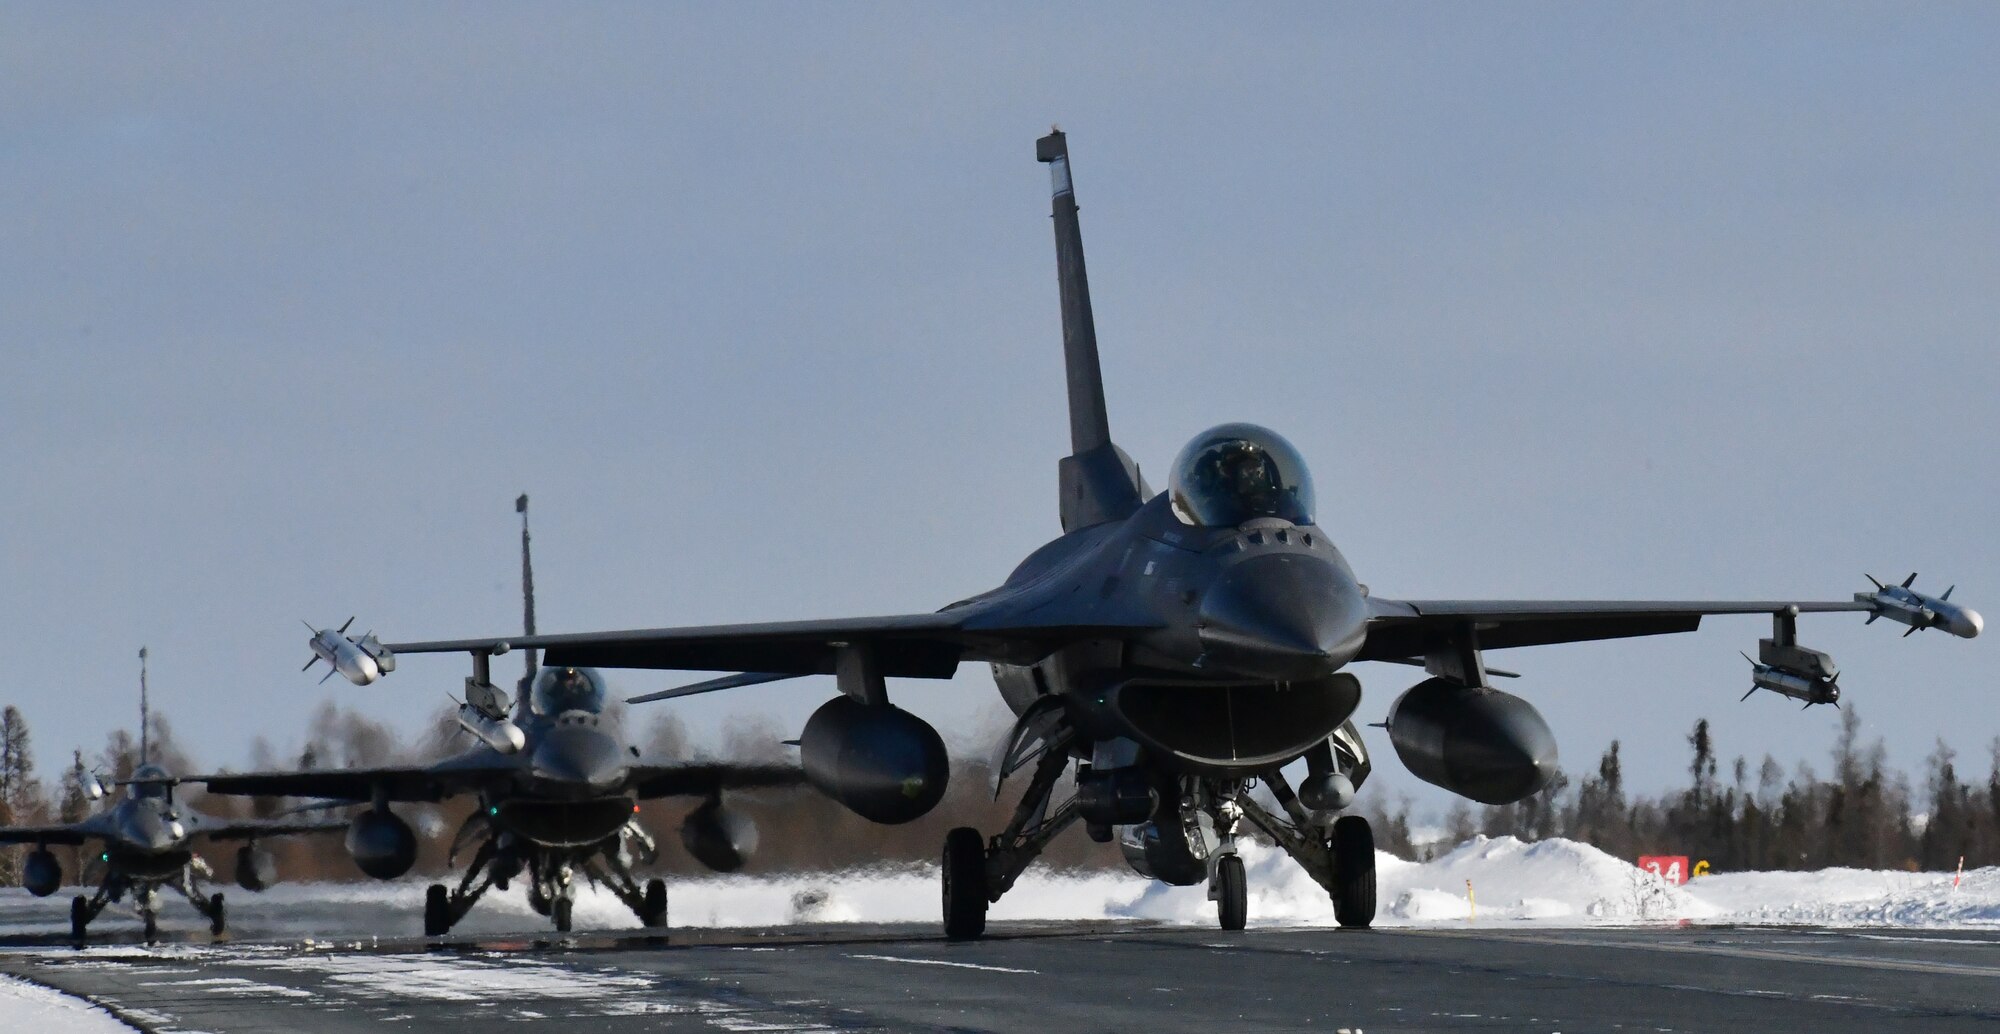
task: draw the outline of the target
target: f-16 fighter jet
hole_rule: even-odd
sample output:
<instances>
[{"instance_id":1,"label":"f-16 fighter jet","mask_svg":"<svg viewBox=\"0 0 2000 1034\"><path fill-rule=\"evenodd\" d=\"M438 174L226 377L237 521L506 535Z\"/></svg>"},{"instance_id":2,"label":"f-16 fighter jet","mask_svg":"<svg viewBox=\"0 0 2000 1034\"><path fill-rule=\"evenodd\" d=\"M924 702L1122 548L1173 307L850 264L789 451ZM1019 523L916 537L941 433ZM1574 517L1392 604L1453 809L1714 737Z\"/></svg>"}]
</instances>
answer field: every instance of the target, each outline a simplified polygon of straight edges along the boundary
<instances>
[{"instance_id":1,"label":"f-16 fighter jet","mask_svg":"<svg viewBox=\"0 0 2000 1034\"><path fill-rule=\"evenodd\" d=\"M174 793L179 780L151 760L146 710L142 703L140 761L129 778L111 783L128 788L123 801L74 824L0 827L0 843L34 844L23 866L23 886L39 898L54 894L64 882L61 864L49 845L101 845L84 867L84 876L99 883L95 895L76 895L71 908L72 936L84 940L89 923L110 903L130 897L143 922L146 940L156 939L161 887L177 889L210 924L211 932L220 936L227 926L223 893L202 894L200 882L213 876L204 862L192 852L197 839L244 842L235 859L235 880L244 890L259 891L276 882L274 859L257 845L258 839L291 834L339 831L348 823L323 817L265 820L237 820L207 816L176 804ZM106 780L85 772L80 788L87 799L98 802L107 796Z\"/></svg>"},{"instance_id":2,"label":"f-16 fighter jet","mask_svg":"<svg viewBox=\"0 0 2000 1034\"><path fill-rule=\"evenodd\" d=\"M1037 141L1037 159L1049 165L1073 452L1058 463L1061 536L1028 556L1001 586L929 614L388 644L394 653L542 648L551 664L745 672L682 690L701 691L812 673L834 673L840 693L806 722L800 756L809 779L863 816L889 823L924 815L943 795L947 757L936 731L889 701L888 678L947 679L965 662L985 662L1018 721L1001 755L1000 777L1027 772L1027 787L1007 827L991 837L967 827L949 832L942 855L944 932L953 939L981 935L987 912L1056 834L1079 821L1097 841L1118 840L1134 870L1174 885L1207 884L1224 929L1244 926L1247 888L1235 841L1251 826L1273 839L1328 892L1341 925L1368 927L1376 911L1373 836L1363 817L1341 815L1372 766L1353 721L1362 684L1346 667L1360 660L1421 665L1429 675L1394 701L1386 726L1397 755L1416 776L1480 803L1510 803L1540 791L1555 773L1556 743L1529 701L1492 687L1486 651L1692 631L1706 615L1765 614L1778 620L1762 679L1812 655L1788 633L1797 614L1848 610L1969 637L1983 626L1973 611L1896 586L1840 601L1399 600L1370 592L1320 523L1313 482L1301 452L1274 430L1243 422L1199 432L1170 464L1165 492L1155 493L1109 433L1067 141L1059 130ZM1074 796L1051 799L1062 775L1074 771ZM1307 774L1296 788L1281 769L1303 758ZM1272 791L1275 809L1249 793L1256 782ZM1801 679L1825 680L1831 668L1815 664Z\"/></svg>"},{"instance_id":3,"label":"f-16 fighter jet","mask_svg":"<svg viewBox=\"0 0 2000 1034\"><path fill-rule=\"evenodd\" d=\"M315 798L369 804L350 825L346 846L364 874L386 880L401 877L416 861L417 841L411 826L389 808L393 802L437 802L457 796L474 796L479 804L453 838L452 858L476 843L471 862L454 888L434 883L427 890L424 919L425 936L445 935L490 887L504 888L525 873L529 903L564 933L570 930L578 875L610 888L649 927L665 927L669 914L664 880L637 881L633 862L649 864L657 857L656 843L636 821L640 800L684 796L705 799L683 822L680 838L692 857L714 871L738 870L757 846L757 832L749 817L723 807L724 790L800 786L805 776L796 766L686 762L676 759L649 759L627 741L598 673L575 665L537 668L530 658L519 701L493 684L488 659L495 650L477 653L458 716L460 727L479 741L463 753L429 766L200 776L212 794ZM395 663L366 637L357 647L378 664L358 666L368 683ZM315 631L315 651L342 657L347 652L324 637L345 637L343 630ZM533 618L523 496L516 506L524 514L524 591L529 627Z\"/></svg>"}]
</instances>

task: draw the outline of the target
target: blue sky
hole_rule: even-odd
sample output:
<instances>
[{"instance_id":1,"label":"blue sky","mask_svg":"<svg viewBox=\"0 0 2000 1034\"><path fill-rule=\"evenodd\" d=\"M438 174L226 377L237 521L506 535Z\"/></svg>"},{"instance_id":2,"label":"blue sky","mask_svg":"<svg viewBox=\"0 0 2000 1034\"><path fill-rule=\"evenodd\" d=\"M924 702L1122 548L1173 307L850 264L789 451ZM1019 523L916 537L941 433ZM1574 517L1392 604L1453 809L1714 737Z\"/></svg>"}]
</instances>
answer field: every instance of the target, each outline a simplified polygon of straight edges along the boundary
<instances>
[{"instance_id":1,"label":"blue sky","mask_svg":"<svg viewBox=\"0 0 2000 1034\"><path fill-rule=\"evenodd\" d=\"M534 495L542 625L550 631L927 610L994 584L1055 527L1055 463L1067 446L1046 181L1031 144L1054 121L1070 131L1115 438L1151 471L1203 426L1243 418L1278 427L1314 464L1323 525L1382 596L1847 597L1872 571L2000 609L1994 335L2000 320L2000 78L1991 74L2000 14L1977 5L1366 5L972 8L907 5L120 7L65 3L0 12L0 638L11 661L0 695L28 712L46 768L129 720L136 646L152 646L156 699L206 764L243 764L254 735L285 745L325 698L414 723L459 684L461 660L413 657L390 681L360 691L303 675L305 616L410 640L515 628L515 493ZM1581 770L1616 736L1639 786L1677 783L1694 719L1715 718L1722 754L1823 762L1838 716L1739 696L1762 621L1735 618L1682 637L1500 654ZM1977 763L2000 730L1988 642L1914 636L1836 616L1805 622L1802 637L1842 662L1848 699L1907 767L1943 737ZM891 695L980 751L1000 711L983 670L949 683L902 683ZM791 732L832 687L808 680L677 705L697 731L761 713ZM1412 672L1369 665L1362 717L1378 721ZM676 677L631 672L621 689L659 689Z\"/></svg>"}]
</instances>

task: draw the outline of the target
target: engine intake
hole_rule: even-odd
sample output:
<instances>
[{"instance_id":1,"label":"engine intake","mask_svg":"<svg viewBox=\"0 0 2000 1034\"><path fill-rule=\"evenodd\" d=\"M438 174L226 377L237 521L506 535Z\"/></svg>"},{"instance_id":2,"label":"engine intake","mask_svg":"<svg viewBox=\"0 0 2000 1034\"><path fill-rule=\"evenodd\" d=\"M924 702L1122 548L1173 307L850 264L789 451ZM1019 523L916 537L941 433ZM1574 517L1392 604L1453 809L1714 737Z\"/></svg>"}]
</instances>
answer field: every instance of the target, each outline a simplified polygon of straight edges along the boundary
<instances>
[{"instance_id":1,"label":"engine intake","mask_svg":"<svg viewBox=\"0 0 2000 1034\"><path fill-rule=\"evenodd\" d=\"M1420 779L1480 803L1499 805L1521 800L1545 788L1556 773L1558 747L1541 715L1524 699L1487 687L1466 687L1447 679L1434 677L1408 690L1393 704L1387 723L1392 744L1406 768Z\"/></svg>"},{"instance_id":2,"label":"engine intake","mask_svg":"<svg viewBox=\"0 0 2000 1034\"><path fill-rule=\"evenodd\" d=\"M863 817L881 824L902 824L927 814L943 797L949 780L949 759L939 734L920 718L891 705L868 706L843 695L826 702L809 719L800 737L801 762L809 783Z\"/></svg>"}]
</instances>

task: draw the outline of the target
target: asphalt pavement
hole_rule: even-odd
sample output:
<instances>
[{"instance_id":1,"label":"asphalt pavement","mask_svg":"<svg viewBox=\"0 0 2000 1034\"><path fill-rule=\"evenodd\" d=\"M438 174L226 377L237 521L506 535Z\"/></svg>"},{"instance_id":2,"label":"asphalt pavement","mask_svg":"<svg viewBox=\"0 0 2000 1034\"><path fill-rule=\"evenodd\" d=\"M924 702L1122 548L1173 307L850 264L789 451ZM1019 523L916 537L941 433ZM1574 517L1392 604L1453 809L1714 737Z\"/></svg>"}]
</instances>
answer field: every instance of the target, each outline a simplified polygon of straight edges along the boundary
<instances>
[{"instance_id":1,"label":"asphalt pavement","mask_svg":"<svg viewBox=\"0 0 2000 1034\"><path fill-rule=\"evenodd\" d=\"M943 943L929 928L851 926L689 931L658 940L617 935L490 937L448 942L256 943L16 947L0 953L0 968L97 1001L142 1029L159 1032L459 1030L664 1031L1019 1031L1037 1034L1131 1031L1800 1031L1992 1031L2000 1028L2000 934L1708 927L1396 930L1255 929L1242 933L1124 924L1000 924L980 943Z\"/></svg>"}]
</instances>

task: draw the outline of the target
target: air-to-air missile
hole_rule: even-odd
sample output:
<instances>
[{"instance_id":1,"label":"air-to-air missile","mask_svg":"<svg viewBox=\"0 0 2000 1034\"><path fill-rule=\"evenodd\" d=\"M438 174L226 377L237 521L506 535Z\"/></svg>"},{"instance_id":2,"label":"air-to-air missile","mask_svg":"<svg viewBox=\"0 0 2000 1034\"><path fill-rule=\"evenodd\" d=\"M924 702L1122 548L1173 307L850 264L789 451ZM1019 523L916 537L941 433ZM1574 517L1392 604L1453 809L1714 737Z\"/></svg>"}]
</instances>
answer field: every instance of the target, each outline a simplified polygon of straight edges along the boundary
<instances>
[{"instance_id":1,"label":"air-to-air missile","mask_svg":"<svg viewBox=\"0 0 2000 1034\"><path fill-rule=\"evenodd\" d=\"M1934 597L1910 588L1918 575L1913 573L1899 585L1887 585L1869 575L1869 579L1876 587L1875 591L1854 594L1854 600L1874 607L1867 623L1883 617L1910 626L1905 636L1926 628L1941 628L1956 636L1969 639L1978 636L1983 629L1983 619L1975 610L1948 602L1955 586L1948 588L1942 595Z\"/></svg>"},{"instance_id":2,"label":"air-to-air missile","mask_svg":"<svg viewBox=\"0 0 2000 1034\"><path fill-rule=\"evenodd\" d=\"M1745 656L1752 666L1752 688L1743 695L1745 700L1758 689L1765 689L1802 702L1808 707L1817 704L1833 704L1837 709L1840 695L1837 666L1828 654L1798 645L1796 638L1796 620L1799 608L1792 607L1774 614L1774 636L1759 640L1760 651L1758 660Z\"/></svg>"},{"instance_id":3,"label":"air-to-air missile","mask_svg":"<svg viewBox=\"0 0 2000 1034\"><path fill-rule=\"evenodd\" d=\"M358 639L347 636L345 632L355 618L351 617L337 629L314 629L308 644L314 655L301 670L310 669L313 664L324 661L331 667L327 679L336 671L356 685L367 685L395 668L395 656L371 631Z\"/></svg>"}]
</instances>

